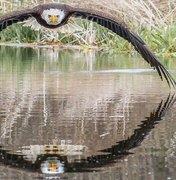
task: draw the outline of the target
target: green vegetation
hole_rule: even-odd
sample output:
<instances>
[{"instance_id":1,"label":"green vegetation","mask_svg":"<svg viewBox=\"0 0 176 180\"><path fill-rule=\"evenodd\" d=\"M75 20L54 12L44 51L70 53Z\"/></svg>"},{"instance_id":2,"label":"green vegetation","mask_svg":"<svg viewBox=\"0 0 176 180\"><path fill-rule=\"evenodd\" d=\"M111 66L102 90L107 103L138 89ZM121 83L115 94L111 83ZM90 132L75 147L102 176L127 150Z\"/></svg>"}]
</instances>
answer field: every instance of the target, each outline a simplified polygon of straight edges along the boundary
<instances>
[{"instance_id":1,"label":"green vegetation","mask_svg":"<svg viewBox=\"0 0 176 180\"><path fill-rule=\"evenodd\" d=\"M0 52L1 56L0 61L0 72L11 73L18 72L19 74L26 73L43 71L45 69L46 72L52 71L53 72L76 72L90 70L97 71L102 70L125 69L140 68L142 69L149 68L148 64L144 61L141 60L140 56L136 57L135 55L134 57L121 55L117 51L116 53L107 51L97 51L93 49L86 50L64 49L59 49L54 50L51 48L36 48L15 47L17 46L12 47L0 46ZM169 69L176 69L175 58L169 58L169 61L163 59L165 58L160 58L160 60L164 66L165 66Z\"/></svg>"},{"instance_id":2,"label":"green vegetation","mask_svg":"<svg viewBox=\"0 0 176 180\"><path fill-rule=\"evenodd\" d=\"M158 54L167 57L176 56L176 22L173 21L174 17L176 4L171 1L161 0L157 0L153 1L149 0L146 1L142 0L134 0L132 4L129 0L125 1L121 0L117 2L108 3L107 4L108 0L104 0L100 3L96 0L91 1L87 2L87 6L93 7L96 9L102 9L107 12L112 14L129 25L130 28L141 36L149 47ZM67 45L65 44L74 45L78 45L91 47L93 46L97 46L101 49L109 49L109 46L112 50L116 50L127 53L133 53L134 51L133 47L127 42L121 38L110 31L94 23L83 20L76 19L72 19L70 25L61 28L57 31L51 31L44 29L37 31L33 30L29 27L25 27L20 24L16 24L7 28L7 29L1 32L0 41L2 42L33 43ZM32 6L48 1L35 1L35 3L32 1L19 0L18 3L13 3L13 0L7 1L1 1L0 6L1 14L12 10L21 9L21 6ZM79 4L82 8L85 4L78 1L74 2L66 1L59 1L64 2L74 5ZM52 2L58 2L57 0ZM133 14L133 17L130 15Z\"/></svg>"}]
</instances>

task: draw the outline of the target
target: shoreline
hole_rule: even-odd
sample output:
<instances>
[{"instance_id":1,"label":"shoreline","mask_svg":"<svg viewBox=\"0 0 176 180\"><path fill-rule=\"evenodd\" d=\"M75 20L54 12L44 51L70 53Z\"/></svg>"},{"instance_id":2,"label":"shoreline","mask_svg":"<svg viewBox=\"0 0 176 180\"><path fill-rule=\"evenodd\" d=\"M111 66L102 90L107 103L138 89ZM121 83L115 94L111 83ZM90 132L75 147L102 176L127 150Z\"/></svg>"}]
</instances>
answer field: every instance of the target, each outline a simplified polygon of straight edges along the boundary
<instances>
[{"instance_id":1,"label":"shoreline","mask_svg":"<svg viewBox=\"0 0 176 180\"><path fill-rule=\"evenodd\" d=\"M0 42L0 46L18 47L24 47L37 48L35 47L40 48L56 49L72 49L79 50L88 49L99 50L101 49L97 46L90 46L74 45L67 45L51 44L47 44L31 43L18 43L4 42Z\"/></svg>"}]
</instances>

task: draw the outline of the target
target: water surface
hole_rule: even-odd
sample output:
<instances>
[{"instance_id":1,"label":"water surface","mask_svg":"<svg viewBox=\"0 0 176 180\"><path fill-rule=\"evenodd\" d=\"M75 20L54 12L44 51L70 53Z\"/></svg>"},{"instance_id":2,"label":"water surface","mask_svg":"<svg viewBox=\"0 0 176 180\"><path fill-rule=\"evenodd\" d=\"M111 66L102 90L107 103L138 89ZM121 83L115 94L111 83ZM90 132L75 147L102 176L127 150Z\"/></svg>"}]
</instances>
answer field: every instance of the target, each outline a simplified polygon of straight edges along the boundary
<instances>
[{"instance_id":1,"label":"water surface","mask_svg":"<svg viewBox=\"0 0 176 180\"><path fill-rule=\"evenodd\" d=\"M104 179L174 179L176 176L175 168L176 160L176 107L174 92L169 89L165 81L162 82L156 72L149 68L149 65L138 56L130 57L108 52L97 52L93 50L57 50L42 48L29 48L5 47L1 46L0 51L0 143L0 179ZM176 73L173 60L165 61L161 61L168 68L172 75L176 78Z\"/></svg>"}]
</instances>

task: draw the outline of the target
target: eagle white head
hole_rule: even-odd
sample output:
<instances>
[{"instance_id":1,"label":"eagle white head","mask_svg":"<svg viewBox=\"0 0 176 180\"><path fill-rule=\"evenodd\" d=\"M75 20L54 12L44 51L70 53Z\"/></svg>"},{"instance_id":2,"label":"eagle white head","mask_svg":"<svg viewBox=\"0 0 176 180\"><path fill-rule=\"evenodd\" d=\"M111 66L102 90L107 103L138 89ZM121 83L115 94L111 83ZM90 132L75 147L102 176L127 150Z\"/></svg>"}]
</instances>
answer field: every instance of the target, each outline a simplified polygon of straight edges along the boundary
<instances>
[{"instance_id":1,"label":"eagle white head","mask_svg":"<svg viewBox=\"0 0 176 180\"><path fill-rule=\"evenodd\" d=\"M44 10L42 14L41 15L42 19L43 19L48 23L46 24L53 25L59 25L62 21L64 19L65 15L64 11L60 9L55 9L51 8L51 9Z\"/></svg>"}]
</instances>

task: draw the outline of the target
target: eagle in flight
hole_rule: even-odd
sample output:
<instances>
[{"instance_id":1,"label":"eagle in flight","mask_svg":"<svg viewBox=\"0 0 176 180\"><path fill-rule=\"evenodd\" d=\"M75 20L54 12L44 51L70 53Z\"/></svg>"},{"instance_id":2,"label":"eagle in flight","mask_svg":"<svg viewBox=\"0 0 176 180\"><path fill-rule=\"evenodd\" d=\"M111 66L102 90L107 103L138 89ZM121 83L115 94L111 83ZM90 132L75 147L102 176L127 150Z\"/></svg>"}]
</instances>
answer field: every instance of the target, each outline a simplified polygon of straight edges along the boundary
<instances>
[{"instance_id":1,"label":"eagle in flight","mask_svg":"<svg viewBox=\"0 0 176 180\"><path fill-rule=\"evenodd\" d=\"M69 18L71 17L87 19L97 23L102 26L112 31L132 44L137 52L143 57L145 61L149 63L151 67L154 67L157 71L159 75L162 80L165 78L169 86L176 87L176 82L173 78L161 63L157 59L155 55L140 37L134 32L129 29L124 23L120 22L114 17L110 15L103 12L90 9L82 8L76 8L65 4L53 3L48 4L43 4L33 7L35 8L17 11L5 14L0 17L0 31L13 24L14 23L21 22L29 19L30 18L35 18L38 23L44 27L53 29L61 26L66 24Z\"/></svg>"}]
</instances>

